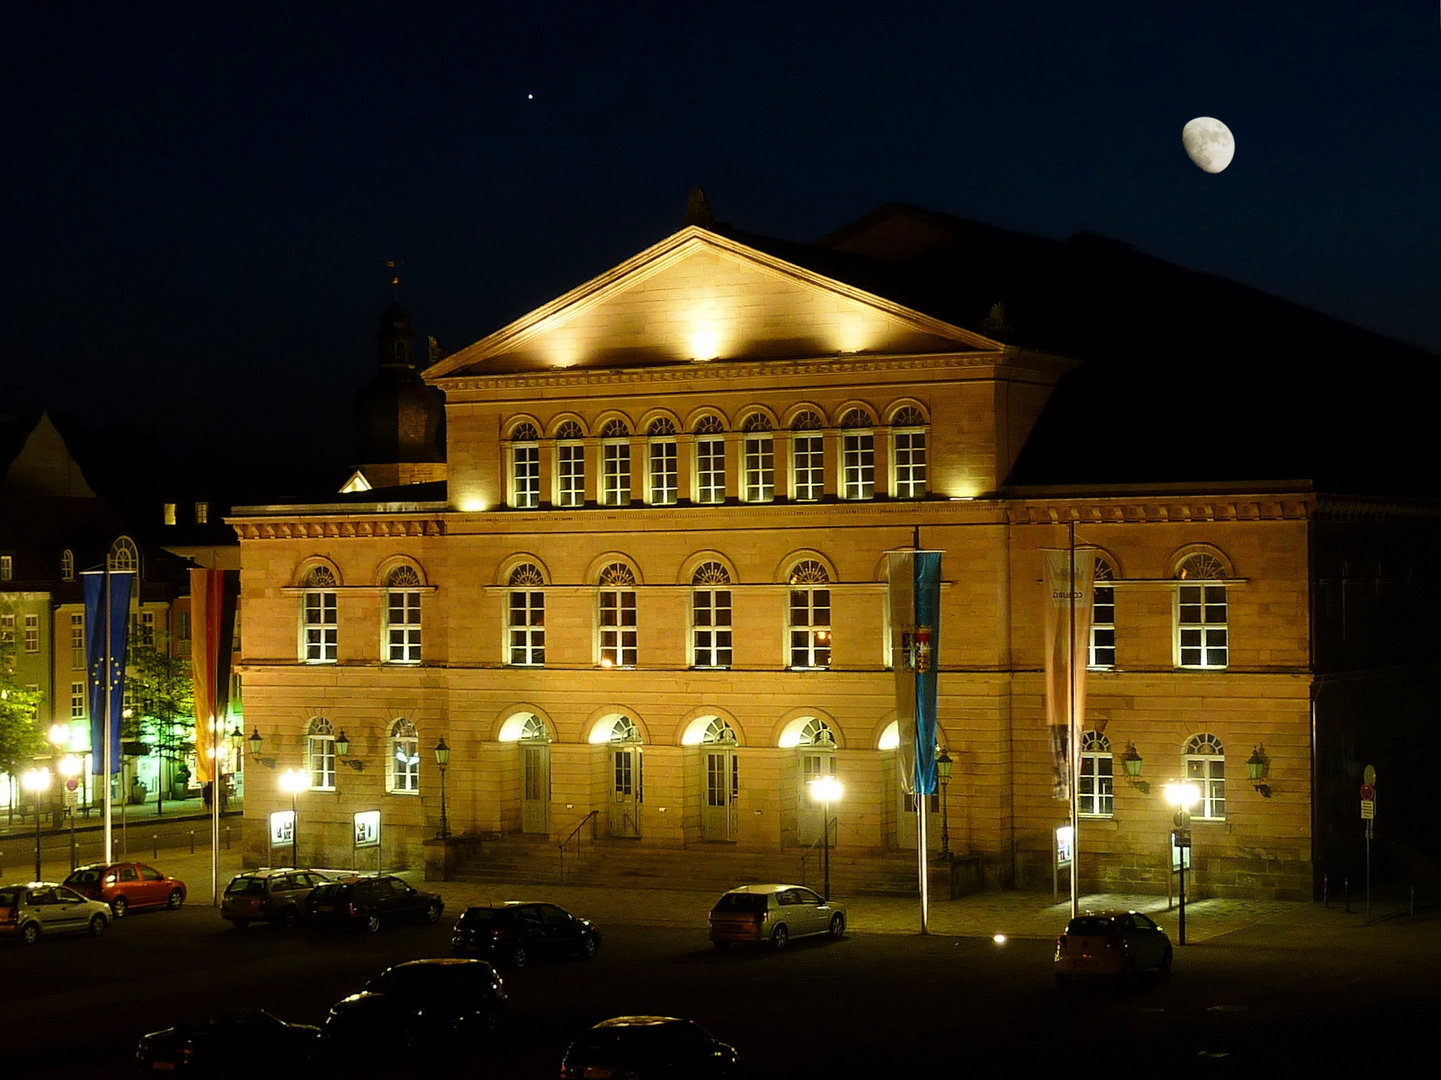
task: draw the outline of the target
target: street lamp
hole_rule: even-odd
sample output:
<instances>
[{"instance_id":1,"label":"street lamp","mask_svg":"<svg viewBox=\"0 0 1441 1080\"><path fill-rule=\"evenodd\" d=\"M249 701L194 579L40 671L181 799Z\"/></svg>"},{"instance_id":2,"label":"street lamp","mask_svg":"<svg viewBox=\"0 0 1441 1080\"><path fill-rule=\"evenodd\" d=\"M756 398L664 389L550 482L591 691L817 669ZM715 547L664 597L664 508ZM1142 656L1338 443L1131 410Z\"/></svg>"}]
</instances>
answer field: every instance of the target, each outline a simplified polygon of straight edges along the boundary
<instances>
[{"instance_id":1,"label":"street lamp","mask_svg":"<svg viewBox=\"0 0 1441 1080\"><path fill-rule=\"evenodd\" d=\"M833 776L819 776L809 781L809 788L812 799L821 803L823 808L823 871L824 885L823 896L828 902L830 885L829 862L829 839L831 822L829 808L832 801L839 801L843 793L843 787L837 779Z\"/></svg>"},{"instance_id":2,"label":"street lamp","mask_svg":"<svg viewBox=\"0 0 1441 1080\"><path fill-rule=\"evenodd\" d=\"M442 735L434 749L435 758L440 774L441 798L441 806L440 825L438 837L442 839L448 838L449 832L446 805L446 772L451 752Z\"/></svg>"},{"instance_id":3,"label":"street lamp","mask_svg":"<svg viewBox=\"0 0 1441 1080\"><path fill-rule=\"evenodd\" d=\"M949 845L947 791L953 768L953 763L946 749L942 748L936 760L937 777L941 790L942 827L940 855L943 861L949 862L951 858L951 853Z\"/></svg>"},{"instance_id":4,"label":"street lamp","mask_svg":"<svg viewBox=\"0 0 1441 1080\"><path fill-rule=\"evenodd\" d=\"M22 788L33 796L36 823L35 846L35 881L42 880L41 831L41 796L50 788L51 774L48 768L34 768L25 772L21 779Z\"/></svg>"},{"instance_id":5,"label":"street lamp","mask_svg":"<svg viewBox=\"0 0 1441 1080\"><path fill-rule=\"evenodd\" d=\"M303 771L296 769L287 769L280 776L278 782L281 790L290 794L292 806L292 856L295 866L299 867L298 848L297 794L309 787L309 779Z\"/></svg>"},{"instance_id":6,"label":"street lamp","mask_svg":"<svg viewBox=\"0 0 1441 1080\"><path fill-rule=\"evenodd\" d=\"M1164 788L1166 801L1177 808L1173 820L1174 826L1173 835L1179 856L1179 924L1178 943L1184 946L1186 942L1185 905L1185 871L1191 844L1190 822L1192 808L1199 802L1200 792L1197 785L1187 782L1170 781Z\"/></svg>"},{"instance_id":7,"label":"street lamp","mask_svg":"<svg viewBox=\"0 0 1441 1080\"><path fill-rule=\"evenodd\" d=\"M65 779L65 788L67 792L76 792L78 801L78 777L82 770L83 764L80 758L73 754L69 754L60 759L57 766L59 772ZM67 807L70 818L70 868L72 872L76 867L75 819L75 805Z\"/></svg>"}]
</instances>

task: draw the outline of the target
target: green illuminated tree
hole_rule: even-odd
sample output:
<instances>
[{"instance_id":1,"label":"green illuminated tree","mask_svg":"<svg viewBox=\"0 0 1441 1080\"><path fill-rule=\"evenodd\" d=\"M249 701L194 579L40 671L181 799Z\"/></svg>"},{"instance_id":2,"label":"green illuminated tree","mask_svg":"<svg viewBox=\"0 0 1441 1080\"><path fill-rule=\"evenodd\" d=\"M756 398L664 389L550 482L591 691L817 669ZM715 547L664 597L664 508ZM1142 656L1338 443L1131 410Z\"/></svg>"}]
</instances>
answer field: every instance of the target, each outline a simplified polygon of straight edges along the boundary
<instances>
[{"instance_id":1,"label":"green illuminated tree","mask_svg":"<svg viewBox=\"0 0 1441 1080\"><path fill-rule=\"evenodd\" d=\"M15 682L13 675L13 654L0 652L0 770L14 776L28 766L35 757L44 751L45 741L35 722L38 707L43 699L42 693L25 687Z\"/></svg>"},{"instance_id":2,"label":"green illuminated tree","mask_svg":"<svg viewBox=\"0 0 1441 1080\"><path fill-rule=\"evenodd\" d=\"M192 667L190 659L172 656L161 640L131 642L127 657L127 697L133 705L135 714L122 725L122 736L128 739L138 738L150 745L152 753L160 757L157 805L162 805L166 785L194 748Z\"/></svg>"}]
</instances>

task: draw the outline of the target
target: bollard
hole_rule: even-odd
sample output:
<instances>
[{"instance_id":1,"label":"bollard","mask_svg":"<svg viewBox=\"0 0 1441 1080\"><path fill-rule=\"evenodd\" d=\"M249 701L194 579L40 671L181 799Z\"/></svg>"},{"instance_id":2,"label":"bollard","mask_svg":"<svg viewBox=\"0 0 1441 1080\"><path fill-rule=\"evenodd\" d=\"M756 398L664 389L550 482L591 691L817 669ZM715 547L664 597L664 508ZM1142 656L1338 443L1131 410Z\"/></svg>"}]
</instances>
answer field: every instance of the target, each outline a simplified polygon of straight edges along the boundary
<instances>
[{"instance_id":1,"label":"bollard","mask_svg":"<svg viewBox=\"0 0 1441 1080\"><path fill-rule=\"evenodd\" d=\"M1323 874L1323 879L1322 883L1323 887L1323 907L1329 909L1329 876Z\"/></svg>"},{"instance_id":2,"label":"bollard","mask_svg":"<svg viewBox=\"0 0 1441 1080\"><path fill-rule=\"evenodd\" d=\"M225 849L229 851L231 846L230 839L230 835L231 827L226 825L225 830Z\"/></svg>"},{"instance_id":3,"label":"bollard","mask_svg":"<svg viewBox=\"0 0 1441 1080\"><path fill-rule=\"evenodd\" d=\"M1344 913L1351 913L1349 893L1349 878L1343 879L1344 897Z\"/></svg>"},{"instance_id":4,"label":"bollard","mask_svg":"<svg viewBox=\"0 0 1441 1080\"><path fill-rule=\"evenodd\" d=\"M1414 885L1410 889L1410 917L1414 920L1415 912L1415 889Z\"/></svg>"},{"instance_id":5,"label":"bollard","mask_svg":"<svg viewBox=\"0 0 1441 1080\"><path fill-rule=\"evenodd\" d=\"M195 830L191 829L190 832L190 854L195 854Z\"/></svg>"},{"instance_id":6,"label":"bollard","mask_svg":"<svg viewBox=\"0 0 1441 1080\"><path fill-rule=\"evenodd\" d=\"M158 834L152 834L152 850L154 859L158 860Z\"/></svg>"}]
</instances>

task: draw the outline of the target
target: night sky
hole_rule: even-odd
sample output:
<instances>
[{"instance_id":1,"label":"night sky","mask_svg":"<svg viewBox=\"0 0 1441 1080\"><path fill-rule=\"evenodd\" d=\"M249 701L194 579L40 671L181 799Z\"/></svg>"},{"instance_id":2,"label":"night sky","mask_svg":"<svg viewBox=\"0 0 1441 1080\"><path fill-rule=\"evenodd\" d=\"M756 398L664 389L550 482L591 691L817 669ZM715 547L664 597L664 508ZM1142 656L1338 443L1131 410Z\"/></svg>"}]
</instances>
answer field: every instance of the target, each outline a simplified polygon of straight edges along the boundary
<instances>
[{"instance_id":1,"label":"night sky","mask_svg":"<svg viewBox=\"0 0 1441 1080\"><path fill-rule=\"evenodd\" d=\"M386 260L401 260L399 295L418 331L453 352L678 229L690 187L704 186L716 217L748 231L810 241L891 200L1058 239L1083 229L1119 238L1165 260L1234 279L1441 352L1441 11L1435 1L1333 3L870 3L828 2L411 4L90 5L24 2L7 8L0 227L2 410L32 407L166 430L172 444L201 438L240 458L349 460L352 398L374 371L377 321L392 296ZM1236 136L1234 163L1214 176L1192 165L1180 144L1183 124L1200 115L1220 118Z\"/></svg>"}]
</instances>

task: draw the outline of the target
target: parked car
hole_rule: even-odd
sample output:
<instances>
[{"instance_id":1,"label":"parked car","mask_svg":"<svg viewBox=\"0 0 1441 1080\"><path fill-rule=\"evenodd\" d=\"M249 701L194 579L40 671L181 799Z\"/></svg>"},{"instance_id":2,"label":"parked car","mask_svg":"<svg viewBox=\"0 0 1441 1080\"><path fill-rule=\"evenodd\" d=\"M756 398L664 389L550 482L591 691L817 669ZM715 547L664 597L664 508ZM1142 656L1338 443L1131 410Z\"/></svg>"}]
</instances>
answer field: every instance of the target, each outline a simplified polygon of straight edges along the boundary
<instances>
[{"instance_id":1,"label":"parked car","mask_svg":"<svg viewBox=\"0 0 1441 1080\"><path fill-rule=\"evenodd\" d=\"M694 1021L662 1016L622 1016L603 1021L584 1032L570 1043L561 1065L561 1080L620 1077L642 1080L729 1077L737 1074L738 1062L736 1048L719 1040Z\"/></svg>"},{"instance_id":2,"label":"parked car","mask_svg":"<svg viewBox=\"0 0 1441 1080\"><path fill-rule=\"evenodd\" d=\"M89 898L108 903L115 919L123 918L130 908L163 907L177 910L188 895L185 883L146 864L133 862L87 864L72 871L62 883Z\"/></svg>"},{"instance_id":3,"label":"parked car","mask_svg":"<svg viewBox=\"0 0 1441 1080\"><path fill-rule=\"evenodd\" d=\"M1145 971L1155 972L1162 978L1169 977L1172 966L1173 948L1165 932L1146 915L1133 911L1086 912L1072 919L1058 939L1053 966L1057 981L1063 984L1075 978L1096 976L1129 977Z\"/></svg>"},{"instance_id":4,"label":"parked car","mask_svg":"<svg viewBox=\"0 0 1441 1080\"><path fill-rule=\"evenodd\" d=\"M438 921L445 904L440 896L416 889L400 878L390 875L370 875L321 884L308 895L303 906L303 920L313 928L346 927L373 933L385 922L407 920Z\"/></svg>"},{"instance_id":5,"label":"parked car","mask_svg":"<svg viewBox=\"0 0 1441 1080\"><path fill-rule=\"evenodd\" d=\"M600 931L591 921L573 915L552 903L509 901L499 905L468 907L455 924L451 941L454 956L476 956L505 962L518 969L539 956L572 955L588 958L600 947Z\"/></svg>"},{"instance_id":6,"label":"parked car","mask_svg":"<svg viewBox=\"0 0 1441 1080\"><path fill-rule=\"evenodd\" d=\"M320 1027L285 1022L264 1010L219 1011L204 1022L181 1024L141 1036L135 1057L142 1070L194 1077L225 1078L249 1075L258 1060L274 1067L282 1063L307 1069L320 1061L323 1041Z\"/></svg>"},{"instance_id":7,"label":"parked car","mask_svg":"<svg viewBox=\"0 0 1441 1080\"><path fill-rule=\"evenodd\" d=\"M109 904L85 897L65 886L51 882L14 883L0 888L0 934L15 936L24 944L34 945L44 935L71 932L84 932L97 937L103 934L113 920Z\"/></svg>"},{"instance_id":8,"label":"parked car","mask_svg":"<svg viewBox=\"0 0 1441 1080\"><path fill-rule=\"evenodd\" d=\"M814 891L803 886L783 884L756 884L741 886L725 893L709 914L709 937L716 949L725 950L734 942L766 942L776 950L784 949L790 939L825 933L835 939L844 935L846 924L846 910L843 904L827 900Z\"/></svg>"},{"instance_id":9,"label":"parked car","mask_svg":"<svg viewBox=\"0 0 1441 1080\"><path fill-rule=\"evenodd\" d=\"M475 959L437 958L414 960L390 967L366 983L362 991L346 997L331 1007L323 1028L329 1049L342 1058L357 1054L401 1052L446 1038L493 1030L504 1013L506 994L502 978L488 962Z\"/></svg>"},{"instance_id":10,"label":"parked car","mask_svg":"<svg viewBox=\"0 0 1441 1080\"><path fill-rule=\"evenodd\" d=\"M300 922L303 900L317 886L330 880L329 875L312 869L270 868L243 873L233 877L222 895L220 914L238 929L244 929L254 921L276 922L286 927L294 927Z\"/></svg>"}]
</instances>

